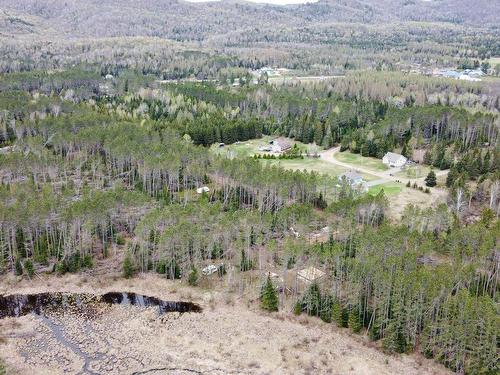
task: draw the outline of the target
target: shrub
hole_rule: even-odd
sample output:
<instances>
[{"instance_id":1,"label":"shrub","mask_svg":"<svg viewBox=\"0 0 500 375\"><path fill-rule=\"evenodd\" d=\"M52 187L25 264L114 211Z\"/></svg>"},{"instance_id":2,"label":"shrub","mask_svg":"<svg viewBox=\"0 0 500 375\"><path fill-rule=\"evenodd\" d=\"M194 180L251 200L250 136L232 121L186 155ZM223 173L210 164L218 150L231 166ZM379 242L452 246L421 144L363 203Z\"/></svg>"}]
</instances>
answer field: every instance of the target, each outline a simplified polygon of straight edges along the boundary
<instances>
[{"instance_id":1,"label":"shrub","mask_svg":"<svg viewBox=\"0 0 500 375\"><path fill-rule=\"evenodd\" d=\"M93 266L93 259L91 254L87 254L83 257L82 266L82 267L87 268L92 268Z\"/></svg>"},{"instance_id":2,"label":"shrub","mask_svg":"<svg viewBox=\"0 0 500 375\"><path fill-rule=\"evenodd\" d=\"M117 234L116 237L115 243L121 246L126 244L125 240L123 236L119 234Z\"/></svg>"},{"instance_id":3,"label":"shrub","mask_svg":"<svg viewBox=\"0 0 500 375\"><path fill-rule=\"evenodd\" d=\"M6 375L7 371L6 373L6 370L3 360L0 359L0 375Z\"/></svg>"},{"instance_id":4,"label":"shrub","mask_svg":"<svg viewBox=\"0 0 500 375\"><path fill-rule=\"evenodd\" d=\"M294 305L293 312L294 315L300 315L302 312L302 304L300 300L297 300Z\"/></svg>"},{"instance_id":5,"label":"shrub","mask_svg":"<svg viewBox=\"0 0 500 375\"><path fill-rule=\"evenodd\" d=\"M27 274L30 279L33 277L34 273L34 267L33 262L29 259L27 259L24 263L24 268Z\"/></svg>"},{"instance_id":6,"label":"shrub","mask_svg":"<svg viewBox=\"0 0 500 375\"><path fill-rule=\"evenodd\" d=\"M23 273L23 269L21 261L19 258L17 258L15 264L15 269L14 269L16 277L17 276L21 276Z\"/></svg>"},{"instance_id":7,"label":"shrub","mask_svg":"<svg viewBox=\"0 0 500 375\"><path fill-rule=\"evenodd\" d=\"M66 271L66 267L63 261L56 263L54 271L59 275L61 275L65 274L67 270Z\"/></svg>"}]
</instances>

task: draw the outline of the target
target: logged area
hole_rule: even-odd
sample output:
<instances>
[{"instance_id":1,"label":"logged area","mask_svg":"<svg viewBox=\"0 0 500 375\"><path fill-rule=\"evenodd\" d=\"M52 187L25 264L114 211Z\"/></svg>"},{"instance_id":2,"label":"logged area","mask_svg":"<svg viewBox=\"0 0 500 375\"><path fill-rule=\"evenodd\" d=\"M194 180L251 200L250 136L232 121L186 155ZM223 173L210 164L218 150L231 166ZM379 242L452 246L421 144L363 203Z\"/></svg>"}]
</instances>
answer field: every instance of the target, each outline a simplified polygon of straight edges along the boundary
<instances>
[{"instance_id":1,"label":"logged area","mask_svg":"<svg viewBox=\"0 0 500 375\"><path fill-rule=\"evenodd\" d=\"M321 0L311 3L278 5L240 1L187 2L182 0L2 0L0 12L0 374L432 374L491 375L500 373L500 76L499 3L494 1L432 0Z\"/></svg>"}]
</instances>

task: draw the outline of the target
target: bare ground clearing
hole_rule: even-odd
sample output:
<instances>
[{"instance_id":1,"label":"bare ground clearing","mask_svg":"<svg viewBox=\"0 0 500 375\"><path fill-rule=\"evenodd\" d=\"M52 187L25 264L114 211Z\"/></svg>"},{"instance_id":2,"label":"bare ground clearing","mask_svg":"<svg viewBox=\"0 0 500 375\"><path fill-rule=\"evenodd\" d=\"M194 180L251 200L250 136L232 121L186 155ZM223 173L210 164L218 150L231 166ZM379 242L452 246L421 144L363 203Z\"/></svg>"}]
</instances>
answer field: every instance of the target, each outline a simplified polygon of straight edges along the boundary
<instances>
[{"instance_id":1,"label":"bare ground clearing","mask_svg":"<svg viewBox=\"0 0 500 375\"><path fill-rule=\"evenodd\" d=\"M204 310L200 314L191 313L183 314L173 313L158 317L155 310L113 305L104 307L96 316L86 319L71 313L49 315L49 321L33 315L0 320L0 352L11 374L132 374L157 369L149 373L162 374L207 373L212 374L449 374L447 370L417 355L387 356L378 350L362 336L351 336L347 331L306 316L296 317L286 313L268 315L233 293L212 291L200 288L191 288L155 275L145 275L129 280L113 277L93 277L78 275L67 275L63 277L46 276L33 282L26 280L18 282L13 276L5 276L0 281L0 293L34 293L48 291L84 292L97 294L111 291L127 291L156 296L165 300L188 300L201 304Z\"/></svg>"}]
</instances>

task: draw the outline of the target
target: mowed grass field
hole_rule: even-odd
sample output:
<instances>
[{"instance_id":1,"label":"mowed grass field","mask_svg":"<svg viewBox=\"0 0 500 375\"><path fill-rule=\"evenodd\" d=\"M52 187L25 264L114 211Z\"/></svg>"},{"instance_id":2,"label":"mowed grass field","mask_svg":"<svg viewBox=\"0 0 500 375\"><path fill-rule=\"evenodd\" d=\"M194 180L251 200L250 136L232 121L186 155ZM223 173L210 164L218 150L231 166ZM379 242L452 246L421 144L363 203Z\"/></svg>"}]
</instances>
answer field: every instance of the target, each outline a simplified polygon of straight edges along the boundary
<instances>
[{"instance_id":1,"label":"mowed grass field","mask_svg":"<svg viewBox=\"0 0 500 375\"><path fill-rule=\"evenodd\" d=\"M291 160L283 159L269 159L271 160L262 159L262 162L268 165L279 165L285 169L296 170L305 170L310 172L313 171L330 176L334 177L346 172L347 169L327 162L318 158L305 158L303 159L289 159Z\"/></svg>"},{"instance_id":2,"label":"mowed grass field","mask_svg":"<svg viewBox=\"0 0 500 375\"><path fill-rule=\"evenodd\" d=\"M335 158L339 161L344 163L348 163L354 166L362 167L370 170L377 171L384 171L389 168L383 163L381 159L378 159L370 157L364 157L358 154L355 154L348 151L338 152L340 153L335 154Z\"/></svg>"},{"instance_id":3,"label":"mowed grass field","mask_svg":"<svg viewBox=\"0 0 500 375\"><path fill-rule=\"evenodd\" d=\"M417 165L407 166L404 170L395 173L395 176L403 178L413 179L425 177L427 176L431 169L431 168L427 166Z\"/></svg>"},{"instance_id":4,"label":"mowed grass field","mask_svg":"<svg viewBox=\"0 0 500 375\"><path fill-rule=\"evenodd\" d=\"M279 165L286 169L292 170L309 171L313 171L327 176L334 177L346 172L348 168L330 163L319 158L311 157L305 157L302 159L260 159L262 163L270 165ZM265 136L259 139L255 139L236 143L222 147L217 144L210 146L213 153L231 158L240 158L251 157L257 154L269 154L271 153L258 150L262 147L268 146L270 141L277 137ZM385 166L378 159L361 157L361 156L348 153L354 156L354 159L359 161L357 165L368 165L375 170L384 170ZM289 139L292 144L296 144L303 153L309 152L311 154L315 152L319 153L321 150L320 146L306 144ZM377 180L379 177L364 173L360 173L365 181L370 181ZM357 168L354 164L352 169Z\"/></svg>"},{"instance_id":5,"label":"mowed grass field","mask_svg":"<svg viewBox=\"0 0 500 375\"><path fill-rule=\"evenodd\" d=\"M369 194L374 196L379 194L381 190L384 190L384 194L387 196L394 196L398 194L402 191L403 187L403 185L395 182L389 182L370 187L368 191Z\"/></svg>"}]
</instances>

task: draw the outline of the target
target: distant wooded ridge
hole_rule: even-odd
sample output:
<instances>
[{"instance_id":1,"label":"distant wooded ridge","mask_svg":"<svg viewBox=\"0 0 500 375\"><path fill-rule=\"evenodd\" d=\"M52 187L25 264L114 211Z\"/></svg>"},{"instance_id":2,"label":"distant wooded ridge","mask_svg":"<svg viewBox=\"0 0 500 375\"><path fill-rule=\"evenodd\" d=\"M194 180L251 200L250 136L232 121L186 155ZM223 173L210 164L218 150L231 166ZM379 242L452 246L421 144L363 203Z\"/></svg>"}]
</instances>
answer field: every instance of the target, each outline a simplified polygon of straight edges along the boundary
<instances>
[{"instance_id":1,"label":"distant wooded ridge","mask_svg":"<svg viewBox=\"0 0 500 375\"><path fill-rule=\"evenodd\" d=\"M412 21L427 22L442 22L482 26L493 26L498 25L500 10L500 2L485 0L471 1L459 0L426 1L418 0L323 0L313 3L284 6L252 3L243 1L224 0L220 2L209 2L195 3L178 0L138 0L101 0L80 1L72 0L1 0L0 5L0 35L25 34L59 35L70 37L156 36L177 39L201 40L247 29L261 29L281 27L299 27L340 22L357 23L379 23Z\"/></svg>"}]
</instances>

